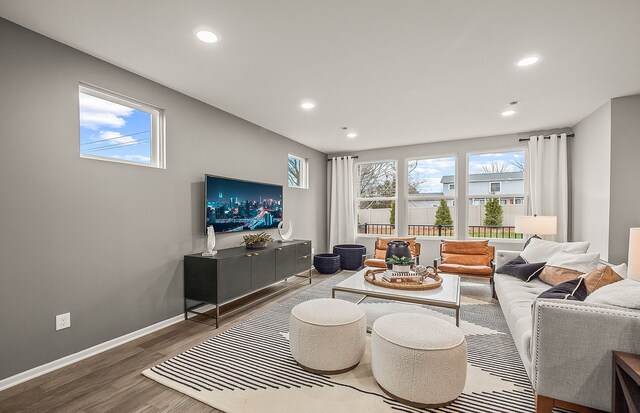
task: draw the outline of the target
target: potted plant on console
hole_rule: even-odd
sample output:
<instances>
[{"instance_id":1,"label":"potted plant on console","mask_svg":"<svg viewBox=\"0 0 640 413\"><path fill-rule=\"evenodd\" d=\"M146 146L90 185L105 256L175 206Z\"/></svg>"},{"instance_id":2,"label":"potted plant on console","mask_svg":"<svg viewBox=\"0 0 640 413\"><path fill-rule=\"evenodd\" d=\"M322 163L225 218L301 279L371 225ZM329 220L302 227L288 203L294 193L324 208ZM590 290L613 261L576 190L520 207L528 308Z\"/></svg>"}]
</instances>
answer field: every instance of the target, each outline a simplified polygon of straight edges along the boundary
<instances>
[{"instance_id":1,"label":"potted plant on console","mask_svg":"<svg viewBox=\"0 0 640 413\"><path fill-rule=\"evenodd\" d=\"M392 265L392 270L396 272L410 272L411 268L414 263L413 258L409 257L399 257L395 255L387 259L386 263Z\"/></svg>"},{"instance_id":2,"label":"potted plant on console","mask_svg":"<svg viewBox=\"0 0 640 413\"><path fill-rule=\"evenodd\" d=\"M261 232L256 234L251 234L243 236L243 240L242 244L245 244L247 249L254 249L263 248L267 247L268 243L274 241L274 240L270 235L265 232Z\"/></svg>"}]
</instances>

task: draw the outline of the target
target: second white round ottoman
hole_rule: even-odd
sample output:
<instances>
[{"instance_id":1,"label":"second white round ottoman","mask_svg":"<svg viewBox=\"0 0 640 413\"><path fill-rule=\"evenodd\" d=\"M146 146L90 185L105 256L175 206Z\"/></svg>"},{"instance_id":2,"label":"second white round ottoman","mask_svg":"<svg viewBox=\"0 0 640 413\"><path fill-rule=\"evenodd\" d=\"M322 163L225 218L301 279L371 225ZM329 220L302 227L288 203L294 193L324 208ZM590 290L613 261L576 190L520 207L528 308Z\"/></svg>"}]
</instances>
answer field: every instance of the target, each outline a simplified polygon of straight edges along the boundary
<instances>
[{"instance_id":1,"label":"second white round ottoman","mask_svg":"<svg viewBox=\"0 0 640 413\"><path fill-rule=\"evenodd\" d=\"M326 298L306 301L295 306L292 310L289 322L289 339L291 352L293 357L301 367L308 371L321 374L336 374L345 372L354 368L358 365L364 354L366 342L366 317L364 311L357 305L348 301Z\"/></svg>"},{"instance_id":2,"label":"second white round ottoman","mask_svg":"<svg viewBox=\"0 0 640 413\"><path fill-rule=\"evenodd\" d=\"M375 379L383 391L394 399L414 407L439 407L452 403L462 392L466 381L467 361L467 347L464 335L458 327L446 321L428 315L412 313L397 313L383 316L377 319L372 326L371 343L372 371Z\"/></svg>"}]
</instances>

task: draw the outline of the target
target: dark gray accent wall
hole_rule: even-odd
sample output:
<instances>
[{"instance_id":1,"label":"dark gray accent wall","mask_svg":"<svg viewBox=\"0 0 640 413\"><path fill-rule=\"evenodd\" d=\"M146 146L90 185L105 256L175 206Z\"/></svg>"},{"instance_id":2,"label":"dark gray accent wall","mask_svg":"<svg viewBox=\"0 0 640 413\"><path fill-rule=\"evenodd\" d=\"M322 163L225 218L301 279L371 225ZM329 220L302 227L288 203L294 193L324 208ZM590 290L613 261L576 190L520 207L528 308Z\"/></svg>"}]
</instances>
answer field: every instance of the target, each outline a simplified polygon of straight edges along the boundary
<instances>
[{"instance_id":1,"label":"dark gray accent wall","mask_svg":"<svg viewBox=\"0 0 640 413\"><path fill-rule=\"evenodd\" d=\"M204 251L203 184L205 173L284 185L285 218L295 222L294 237L313 240L316 251L324 250L326 242L326 155L189 97L21 27L0 18L0 380L182 313L183 254ZM167 112L167 170L84 159L79 158L78 83L82 81L156 105ZM310 158L310 190L286 188L287 153ZM55 315L71 311L71 328L55 332ZM242 235L218 236L218 247L237 246Z\"/></svg>"},{"instance_id":2,"label":"dark gray accent wall","mask_svg":"<svg viewBox=\"0 0 640 413\"><path fill-rule=\"evenodd\" d=\"M640 95L611 99L611 176L610 189L611 193L610 206L609 258L613 263L627 262L629 243L629 228L634 227L640 227Z\"/></svg>"}]
</instances>

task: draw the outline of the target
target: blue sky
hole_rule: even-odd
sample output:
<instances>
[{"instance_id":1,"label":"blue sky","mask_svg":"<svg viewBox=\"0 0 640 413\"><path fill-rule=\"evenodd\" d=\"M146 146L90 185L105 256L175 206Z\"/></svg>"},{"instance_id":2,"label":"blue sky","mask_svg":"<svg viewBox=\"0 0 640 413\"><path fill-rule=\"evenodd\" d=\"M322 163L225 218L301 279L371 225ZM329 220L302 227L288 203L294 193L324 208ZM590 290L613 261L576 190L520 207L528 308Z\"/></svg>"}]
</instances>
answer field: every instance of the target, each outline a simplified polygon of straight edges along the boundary
<instances>
[{"instance_id":1,"label":"blue sky","mask_svg":"<svg viewBox=\"0 0 640 413\"><path fill-rule=\"evenodd\" d=\"M419 183L417 187L420 193L434 193L444 191L440 180L444 175L455 175L455 157L447 157L445 158L439 158L410 161L409 165L410 169L415 166L410 176L410 181ZM469 155L469 173L474 174L487 172L497 168L498 171L517 171L518 169L514 164L520 161L524 161L525 151L493 153Z\"/></svg>"},{"instance_id":2,"label":"blue sky","mask_svg":"<svg viewBox=\"0 0 640 413\"><path fill-rule=\"evenodd\" d=\"M494 168L498 168L498 171L502 171L509 172L518 171L518 168L514 165L519 162L524 162L525 156L525 151L515 151L513 152L490 153L473 155L469 156L469 173L474 174L490 171Z\"/></svg>"},{"instance_id":3,"label":"blue sky","mask_svg":"<svg viewBox=\"0 0 640 413\"><path fill-rule=\"evenodd\" d=\"M144 164L151 164L151 114L79 92L80 112L80 140L81 154L113 158Z\"/></svg>"}]
</instances>

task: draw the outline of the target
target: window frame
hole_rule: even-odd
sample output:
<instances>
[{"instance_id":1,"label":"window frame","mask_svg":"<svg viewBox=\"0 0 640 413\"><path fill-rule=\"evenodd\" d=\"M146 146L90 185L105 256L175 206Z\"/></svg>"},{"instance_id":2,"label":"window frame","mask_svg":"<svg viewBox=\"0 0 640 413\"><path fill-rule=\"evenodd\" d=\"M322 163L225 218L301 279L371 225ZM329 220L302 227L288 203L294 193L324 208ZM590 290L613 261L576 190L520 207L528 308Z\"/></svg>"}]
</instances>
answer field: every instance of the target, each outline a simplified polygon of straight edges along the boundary
<instances>
[{"instance_id":1,"label":"window frame","mask_svg":"<svg viewBox=\"0 0 640 413\"><path fill-rule=\"evenodd\" d=\"M398 215L399 173L399 160L395 159L388 159L386 160L363 161L354 163L355 172L354 170L354 205L355 215L353 219L355 220L355 237L362 237L377 238L381 236L399 236ZM361 165L380 163L389 163L391 162L395 163L396 168L395 177L395 192L394 197L372 197L366 198L360 197L360 177L359 170ZM395 214L394 218L395 232L394 234L367 234L358 232L358 214L360 202L365 202L367 201L391 201L395 202Z\"/></svg>"},{"instance_id":2,"label":"window frame","mask_svg":"<svg viewBox=\"0 0 640 413\"><path fill-rule=\"evenodd\" d=\"M502 182L496 181L490 181L489 184L489 192L492 194L498 193L498 194L502 193ZM499 186L499 190L495 191L492 190L493 183L494 184L498 184Z\"/></svg>"},{"instance_id":3,"label":"window frame","mask_svg":"<svg viewBox=\"0 0 640 413\"><path fill-rule=\"evenodd\" d=\"M288 153L287 160L287 184L289 188L304 189L309 189L309 179L308 175L309 167L309 162L308 158L305 158L294 154ZM289 173L288 164L291 157L299 161L301 166L300 169L300 185L292 185L289 181Z\"/></svg>"},{"instance_id":4,"label":"window frame","mask_svg":"<svg viewBox=\"0 0 640 413\"><path fill-rule=\"evenodd\" d=\"M530 157L528 147L526 146L514 146L481 151L468 152L466 155L466 197L465 208L466 226L464 239L469 240L475 240L482 239L482 237L469 237L470 225L469 226L470 203L471 199L484 198L484 203L480 205L486 205L486 201L492 198L501 198L505 197L522 198L524 207L525 215L529 213L529 190L530 192L528 166ZM504 193L499 193L483 195L470 195L470 156L495 153L504 153L508 152L524 152L525 167L523 172L524 186L524 190L522 194ZM497 238L487 237L484 238L494 242L509 243L521 243L525 242L525 238Z\"/></svg>"},{"instance_id":5,"label":"window frame","mask_svg":"<svg viewBox=\"0 0 640 413\"><path fill-rule=\"evenodd\" d=\"M78 94L83 93L101 99L147 113L151 114L151 126L150 137L151 159L149 164L104 156L92 155L82 153L82 149L80 143L80 106L78 101L78 145L79 155L81 158L125 164L160 169L166 169L166 120L164 110L151 104L84 82L79 82L78 89Z\"/></svg>"},{"instance_id":6,"label":"window frame","mask_svg":"<svg viewBox=\"0 0 640 413\"><path fill-rule=\"evenodd\" d=\"M405 188L405 206L404 210L406 219L405 228L407 236L414 236L418 239L432 240L435 239L456 239L457 235L458 221L458 212L456 207L459 194L458 185L458 167L459 157L457 153L445 153L445 154L422 156L407 158L405 164L406 177ZM448 196L444 195L438 196L428 196L417 194L409 195L409 163L413 161L436 159L441 159L443 158L454 158L455 162L454 173L454 196ZM453 221L453 231L452 235L448 236L409 235L409 203L413 200L435 200L440 201L441 199L452 200L454 204L449 208L456 211Z\"/></svg>"}]
</instances>

